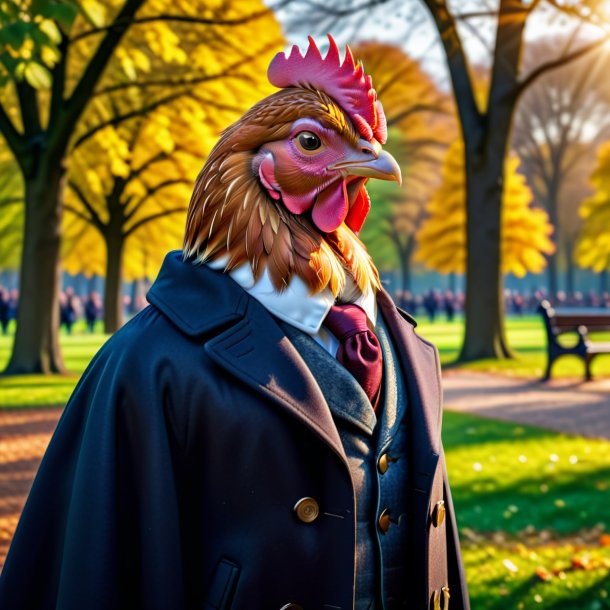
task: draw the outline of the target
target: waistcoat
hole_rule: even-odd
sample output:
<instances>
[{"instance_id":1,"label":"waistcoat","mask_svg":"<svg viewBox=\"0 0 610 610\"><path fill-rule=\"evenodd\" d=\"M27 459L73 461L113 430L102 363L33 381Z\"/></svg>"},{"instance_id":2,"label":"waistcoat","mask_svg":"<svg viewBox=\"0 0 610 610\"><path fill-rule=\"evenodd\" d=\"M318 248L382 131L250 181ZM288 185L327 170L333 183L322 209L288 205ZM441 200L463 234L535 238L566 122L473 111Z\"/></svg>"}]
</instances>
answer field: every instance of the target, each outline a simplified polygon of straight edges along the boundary
<instances>
[{"instance_id":1,"label":"waistcoat","mask_svg":"<svg viewBox=\"0 0 610 610\"><path fill-rule=\"evenodd\" d=\"M368 398L354 377L310 336L283 322L280 325L313 374L329 406L347 457L356 497L356 545L355 610L394 610L407 607L407 581L406 550L408 530L407 508L407 479L408 475L406 414L407 404L405 387L390 338L380 317L376 331L383 353L383 391L377 416Z\"/></svg>"}]
</instances>

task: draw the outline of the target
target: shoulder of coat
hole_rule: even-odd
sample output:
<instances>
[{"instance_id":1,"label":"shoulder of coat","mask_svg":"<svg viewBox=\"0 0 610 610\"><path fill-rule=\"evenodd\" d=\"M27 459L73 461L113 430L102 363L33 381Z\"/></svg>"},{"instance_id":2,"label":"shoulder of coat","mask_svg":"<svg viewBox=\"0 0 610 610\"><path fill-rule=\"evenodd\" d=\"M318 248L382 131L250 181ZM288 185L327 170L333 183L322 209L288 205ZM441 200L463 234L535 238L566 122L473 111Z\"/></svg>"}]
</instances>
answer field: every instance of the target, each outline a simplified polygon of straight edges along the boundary
<instances>
[{"instance_id":1,"label":"shoulder of coat","mask_svg":"<svg viewBox=\"0 0 610 610\"><path fill-rule=\"evenodd\" d=\"M397 306L396 308L400 315L415 328L418 324L414 317L410 314L401 308Z\"/></svg>"}]
</instances>

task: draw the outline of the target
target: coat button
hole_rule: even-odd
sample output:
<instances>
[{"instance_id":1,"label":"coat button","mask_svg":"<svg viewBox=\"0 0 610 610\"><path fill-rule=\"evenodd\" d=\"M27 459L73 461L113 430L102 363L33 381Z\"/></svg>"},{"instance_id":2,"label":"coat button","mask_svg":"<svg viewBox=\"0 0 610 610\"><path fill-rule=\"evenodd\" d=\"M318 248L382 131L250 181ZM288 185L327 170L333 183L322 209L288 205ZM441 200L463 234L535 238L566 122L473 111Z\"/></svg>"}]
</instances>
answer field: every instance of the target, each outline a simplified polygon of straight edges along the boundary
<instances>
[{"instance_id":1,"label":"coat button","mask_svg":"<svg viewBox=\"0 0 610 610\"><path fill-rule=\"evenodd\" d=\"M381 513L378 519L378 526L381 533L386 534L389 529L391 523L390 518L390 512L386 507Z\"/></svg>"},{"instance_id":2,"label":"coat button","mask_svg":"<svg viewBox=\"0 0 610 610\"><path fill-rule=\"evenodd\" d=\"M303 610L302 606L299 605L294 603L288 603L280 608L280 610Z\"/></svg>"},{"instance_id":3,"label":"coat button","mask_svg":"<svg viewBox=\"0 0 610 610\"><path fill-rule=\"evenodd\" d=\"M449 587L445 586L440 590L435 590L432 595L431 604L432 610L449 610L449 606L450 594Z\"/></svg>"},{"instance_id":4,"label":"coat button","mask_svg":"<svg viewBox=\"0 0 610 610\"><path fill-rule=\"evenodd\" d=\"M440 501L436 503L433 513L432 518L432 522L434 527L438 527L444 522L446 512L444 500L440 500Z\"/></svg>"},{"instance_id":5,"label":"coat button","mask_svg":"<svg viewBox=\"0 0 610 610\"><path fill-rule=\"evenodd\" d=\"M319 506L316 500L310 497L304 497L296 503L293 510L300 521L304 523L311 523L317 519L319 515ZM295 609L300 607L294 605ZM291 607L290 605L285 608Z\"/></svg>"},{"instance_id":6,"label":"coat button","mask_svg":"<svg viewBox=\"0 0 610 610\"><path fill-rule=\"evenodd\" d=\"M442 588L443 606L443 610L449 610L450 591L449 587L446 586Z\"/></svg>"},{"instance_id":7,"label":"coat button","mask_svg":"<svg viewBox=\"0 0 610 610\"><path fill-rule=\"evenodd\" d=\"M385 474L387 472L389 465L389 461L387 453L383 453L380 457L378 461L378 469L381 474Z\"/></svg>"}]
</instances>

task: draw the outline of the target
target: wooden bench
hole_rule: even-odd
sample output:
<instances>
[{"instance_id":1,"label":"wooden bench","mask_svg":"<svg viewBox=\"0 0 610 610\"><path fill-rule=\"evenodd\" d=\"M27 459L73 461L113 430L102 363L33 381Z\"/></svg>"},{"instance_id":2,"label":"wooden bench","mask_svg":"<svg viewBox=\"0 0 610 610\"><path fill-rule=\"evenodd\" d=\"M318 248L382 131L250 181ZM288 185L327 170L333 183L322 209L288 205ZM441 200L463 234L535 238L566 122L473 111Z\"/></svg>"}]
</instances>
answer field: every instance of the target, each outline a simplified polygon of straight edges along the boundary
<instances>
[{"instance_id":1,"label":"wooden bench","mask_svg":"<svg viewBox=\"0 0 610 610\"><path fill-rule=\"evenodd\" d=\"M585 380L591 380L591 362L598 354L610 354L610 342L590 341L588 332L610 331L610 310L606 309L580 308L566 308L554 309L547 300L543 300L537 309L544 319L547 338L547 352L548 358L546 371L543 380L549 380L551 376L551 369L556 359L564 355L576 355L583 359L585 366ZM558 337L566 333L575 333L578 339L576 344L568 347L561 345L558 341Z\"/></svg>"}]
</instances>

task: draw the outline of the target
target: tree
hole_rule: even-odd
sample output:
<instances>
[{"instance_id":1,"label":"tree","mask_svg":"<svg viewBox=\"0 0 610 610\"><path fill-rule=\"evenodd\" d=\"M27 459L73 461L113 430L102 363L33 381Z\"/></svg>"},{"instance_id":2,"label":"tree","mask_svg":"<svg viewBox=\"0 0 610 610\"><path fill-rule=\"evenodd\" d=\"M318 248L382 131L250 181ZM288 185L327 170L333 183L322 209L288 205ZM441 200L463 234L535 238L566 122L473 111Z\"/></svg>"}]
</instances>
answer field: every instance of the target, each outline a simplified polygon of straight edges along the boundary
<instances>
[{"instance_id":1,"label":"tree","mask_svg":"<svg viewBox=\"0 0 610 610\"><path fill-rule=\"evenodd\" d=\"M424 0L437 29L444 49L457 106L464 143L466 182L466 241L467 245L466 280L465 332L459 360L466 361L484 358L499 358L512 356L505 335L501 251L502 201L505 182L504 168L510 140L513 115L520 96L541 76L598 49L608 37L602 35L581 43L575 36L553 58L543 62L527 73L521 74L520 70L525 28L528 20L542 1L500 0L498 10L452 12L444 1ZM493 18L496 28L495 42L492 52L490 71L490 84L485 109L478 106L465 52L457 22L468 23L471 18ZM590 24L603 23L606 17L595 9L599 3L591 2L561 5L550 1L551 10L561 11Z\"/></svg>"},{"instance_id":2,"label":"tree","mask_svg":"<svg viewBox=\"0 0 610 610\"><path fill-rule=\"evenodd\" d=\"M428 217L424 222L418 235L418 248L415 259L427 267L442 273L464 273L467 263L466 234L466 192L463 145L462 140L457 140L449 150L442 171L443 183L429 202ZM513 154L506 160L505 179L502 206L501 250L502 272L522 277L528 272L539 273L547 266L545 256L555 251L551 239L553 229L546 212L539 208L532 208L533 195L523 176L519 172L519 158Z\"/></svg>"},{"instance_id":3,"label":"tree","mask_svg":"<svg viewBox=\"0 0 610 610\"><path fill-rule=\"evenodd\" d=\"M111 334L122 325L121 287L124 267L141 248L140 240L131 238L140 236L144 227L160 224L162 231L147 231L148 236L157 235L154 244L163 253L172 248L180 247L191 187L221 128L232 122L265 92L272 92L265 75L264 58L251 64L252 78L247 81L238 81L229 89L222 89L220 94L208 88L216 85L216 78L197 85L196 95L178 99L145 115L112 126L112 118L126 111L115 106L105 109L109 124L102 129L89 131L92 135L80 141L71 159L65 208L70 237L82 242L85 238L87 224L100 237L97 241L103 252L98 258L106 263L100 274L105 275L104 313L105 331ZM69 268L79 269L81 249L67 242ZM147 246L147 260L162 261L162 256L152 254ZM95 247L95 238L87 238L88 247ZM198 100L204 97L210 99L204 108ZM132 274L138 280L138 273Z\"/></svg>"},{"instance_id":4,"label":"tree","mask_svg":"<svg viewBox=\"0 0 610 610\"><path fill-rule=\"evenodd\" d=\"M599 148L597 165L591 177L591 182L595 189L594 194L582 202L580 209L580 214L583 219L583 224L576 248L576 260L581 267L593 269L596 273L604 273L610 270L610 142L606 142Z\"/></svg>"},{"instance_id":5,"label":"tree","mask_svg":"<svg viewBox=\"0 0 610 610\"><path fill-rule=\"evenodd\" d=\"M420 0L431 18L443 49L457 107L460 128L464 141L467 205L467 265L465 317L465 332L459 360L466 361L482 358L502 358L511 356L506 337L504 321L503 280L500 257L501 227L501 207L504 178L504 161L508 152L514 111L519 97L542 75L599 49L609 36L606 30L609 18L604 0L589 0L582 2L557 2L553 0L499 0L497 9L482 3L482 7L447 2L443 0ZM356 4L348 0L329 3L309 0L296 4L301 10L300 15L314 15L318 23L330 23L355 33L364 21L386 22L388 14L395 14L416 29L422 24L414 10L410 10L396 0L365 0ZM532 18L551 20L561 16L576 34L583 24L589 26L584 41L576 35L570 37L567 45L557 51L552 58L541 63L525 74L520 70L526 24ZM464 34L487 45L486 34L496 32L489 59L489 88L484 108L477 104L475 88L467 55ZM408 28L406 36L412 36L414 28Z\"/></svg>"},{"instance_id":6,"label":"tree","mask_svg":"<svg viewBox=\"0 0 610 610\"><path fill-rule=\"evenodd\" d=\"M0 41L0 86L4 87L0 113L0 131L18 163L24 181L25 227L20 275L21 296L16 337L6 373L60 372L64 370L58 342L58 303L61 220L68 153L73 145L92 132L147 113L182 96L190 95L195 85L231 65L235 77L248 78L247 60L267 52L282 39L270 8L240 0L210 6L208 2L180 0L112 0L104 4L91 0L45 0L25 4L8 0L0 8ZM93 125L83 125L83 115L111 105L126 92L136 89L145 92L141 98L143 105ZM122 81L117 83L116 74L122 74Z\"/></svg>"},{"instance_id":7,"label":"tree","mask_svg":"<svg viewBox=\"0 0 610 610\"><path fill-rule=\"evenodd\" d=\"M565 263L568 292L572 292L573 247L581 225L576 203L591 193L587 181L595 161L595 150L610 134L610 89L605 75L608 59L608 53L599 53L579 60L545 75L525 92L517 108L513 138L513 145L523 161L524 168L537 202L545 207L555 228L555 240L558 252L549 256L549 289L552 295L558 291L558 254L562 253ZM531 66L542 57L553 56L557 47L566 43L562 38L553 37L528 47L525 64Z\"/></svg>"}]
</instances>

